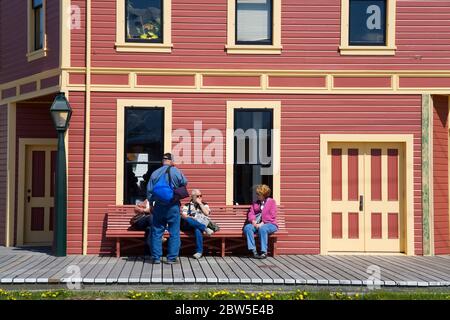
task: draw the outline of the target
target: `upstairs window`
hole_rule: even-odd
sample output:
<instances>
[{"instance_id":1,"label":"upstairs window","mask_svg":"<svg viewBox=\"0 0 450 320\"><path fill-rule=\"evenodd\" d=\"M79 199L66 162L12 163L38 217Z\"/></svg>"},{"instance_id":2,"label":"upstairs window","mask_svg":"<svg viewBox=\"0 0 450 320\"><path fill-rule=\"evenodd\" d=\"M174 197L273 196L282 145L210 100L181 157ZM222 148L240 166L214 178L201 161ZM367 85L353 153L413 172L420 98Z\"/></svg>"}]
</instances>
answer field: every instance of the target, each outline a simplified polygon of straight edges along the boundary
<instances>
[{"instance_id":1,"label":"upstairs window","mask_svg":"<svg viewBox=\"0 0 450 320\"><path fill-rule=\"evenodd\" d=\"M32 13L34 22L33 25L33 35L34 39L33 44L33 50L36 51L44 48L44 17L43 0L32 0Z\"/></svg>"},{"instance_id":2,"label":"upstairs window","mask_svg":"<svg viewBox=\"0 0 450 320\"><path fill-rule=\"evenodd\" d=\"M268 45L272 45L272 0L236 0L236 44L247 44Z\"/></svg>"},{"instance_id":3,"label":"upstairs window","mask_svg":"<svg viewBox=\"0 0 450 320\"><path fill-rule=\"evenodd\" d=\"M45 20L46 14L46 0L28 0L28 30L27 39L28 37L27 53L26 55L29 62L33 61L37 59L45 57L47 55L46 40L46 24Z\"/></svg>"},{"instance_id":4,"label":"upstairs window","mask_svg":"<svg viewBox=\"0 0 450 320\"><path fill-rule=\"evenodd\" d=\"M386 0L350 0L349 25L349 45L365 45L386 46Z\"/></svg>"},{"instance_id":5,"label":"upstairs window","mask_svg":"<svg viewBox=\"0 0 450 320\"><path fill-rule=\"evenodd\" d=\"M162 0L126 0L126 34L125 34L127 42L140 42L163 43L163 7Z\"/></svg>"},{"instance_id":6,"label":"upstairs window","mask_svg":"<svg viewBox=\"0 0 450 320\"><path fill-rule=\"evenodd\" d=\"M117 52L134 52L157 53L171 53L173 45L171 38L171 4L172 0L116 0L116 40L115 47Z\"/></svg>"},{"instance_id":7,"label":"upstairs window","mask_svg":"<svg viewBox=\"0 0 450 320\"><path fill-rule=\"evenodd\" d=\"M340 53L343 55L395 55L396 48L395 43L396 5L396 0L341 0L341 40Z\"/></svg>"},{"instance_id":8,"label":"upstairs window","mask_svg":"<svg viewBox=\"0 0 450 320\"><path fill-rule=\"evenodd\" d=\"M281 42L281 0L228 0L227 31L227 37L226 52L229 54L281 54L282 49Z\"/></svg>"}]
</instances>

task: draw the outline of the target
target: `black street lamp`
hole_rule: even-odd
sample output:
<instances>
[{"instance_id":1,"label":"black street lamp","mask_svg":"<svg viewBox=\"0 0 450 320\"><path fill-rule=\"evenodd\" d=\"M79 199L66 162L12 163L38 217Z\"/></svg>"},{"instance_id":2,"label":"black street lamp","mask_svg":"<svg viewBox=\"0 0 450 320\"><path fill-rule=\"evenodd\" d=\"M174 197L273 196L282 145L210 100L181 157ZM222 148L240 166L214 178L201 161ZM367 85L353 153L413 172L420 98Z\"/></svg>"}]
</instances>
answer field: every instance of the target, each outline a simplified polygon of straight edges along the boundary
<instances>
[{"instance_id":1,"label":"black street lamp","mask_svg":"<svg viewBox=\"0 0 450 320\"><path fill-rule=\"evenodd\" d=\"M64 93L58 93L50 109L50 112L56 129L58 134L58 146L56 166L55 199L55 206L53 250L56 256L66 256L67 224L67 188L66 165L66 157L64 136L69 124L72 113L72 110L69 103L66 98Z\"/></svg>"}]
</instances>

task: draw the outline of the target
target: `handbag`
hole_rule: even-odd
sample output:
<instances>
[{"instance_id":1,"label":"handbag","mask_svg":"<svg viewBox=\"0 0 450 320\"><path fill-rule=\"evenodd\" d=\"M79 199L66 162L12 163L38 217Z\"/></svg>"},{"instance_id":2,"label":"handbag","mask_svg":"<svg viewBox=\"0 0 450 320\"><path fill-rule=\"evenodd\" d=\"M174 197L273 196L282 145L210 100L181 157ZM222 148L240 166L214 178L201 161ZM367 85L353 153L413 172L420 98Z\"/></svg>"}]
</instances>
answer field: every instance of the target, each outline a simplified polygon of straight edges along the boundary
<instances>
[{"instance_id":1,"label":"handbag","mask_svg":"<svg viewBox=\"0 0 450 320\"><path fill-rule=\"evenodd\" d=\"M209 224L208 222L207 228L208 228L212 230L215 232L219 231L220 229L219 225L210 219L209 220Z\"/></svg>"},{"instance_id":2,"label":"handbag","mask_svg":"<svg viewBox=\"0 0 450 320\"><path fill-rule=\"evenodd\" d=\"M172 202L176 202L175 203L190 196L186 186L181 186L177 188L173 188L173 195ZM170 184L172 180L171 179L170 171L171 167L169 167L167 172L168 172L169 178L169 182Z\"/></svg>"}]
</instances>

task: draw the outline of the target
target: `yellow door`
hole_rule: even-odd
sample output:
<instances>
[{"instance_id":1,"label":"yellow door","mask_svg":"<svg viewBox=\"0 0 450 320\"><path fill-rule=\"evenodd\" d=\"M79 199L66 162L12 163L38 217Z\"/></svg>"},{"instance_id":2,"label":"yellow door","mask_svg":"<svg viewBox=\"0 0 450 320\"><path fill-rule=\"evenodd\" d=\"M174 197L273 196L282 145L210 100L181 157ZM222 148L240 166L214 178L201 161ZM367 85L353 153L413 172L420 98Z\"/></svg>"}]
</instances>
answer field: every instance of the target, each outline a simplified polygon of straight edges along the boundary
<instances>
[{"instance_id":1,"label":"yellow door","mask_svg":"<svg viewBox=\"0 0 450 320\"><path fill-rule=\"evenodd\" d=\"M55 177L56 146L28 146L26 150L26 175L25 196L24 245L51 245L53 238L54 195Z\"/></svg>"},{"instance_id":2,"label":"yellow door","mask_svg":"<svg viewBox=\"0 0 450 320\"><path fill-rule=\"evenodd\" d=\"M328 228L328 251L335 252L387 252L398 253L404 251L403 243L406 221L403 213L402 202L404 195L404 150L402 144L396 143L330 143L328 147L326 176L328 192L327 206Z\"/></svg>"}]
</instances>

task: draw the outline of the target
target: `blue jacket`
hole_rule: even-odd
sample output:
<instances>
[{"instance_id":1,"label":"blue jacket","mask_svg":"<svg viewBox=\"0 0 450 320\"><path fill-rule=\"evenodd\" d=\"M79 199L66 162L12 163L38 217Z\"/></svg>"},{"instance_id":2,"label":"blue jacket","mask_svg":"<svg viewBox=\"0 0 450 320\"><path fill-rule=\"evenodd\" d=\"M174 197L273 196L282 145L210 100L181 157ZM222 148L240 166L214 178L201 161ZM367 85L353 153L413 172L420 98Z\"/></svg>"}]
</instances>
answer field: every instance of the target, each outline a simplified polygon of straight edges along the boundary
<instances>
[{"instance_id":1,"label":"blue jacket","mask_svg":"<svg viewBox=\"0 0 450 320\"><path fill-rule=\"evenodd\" d=\"M156 201L152 197L152 193L154 185L155 185L162 175L165 175L166 181L168 181L168 175L165 174L169 166L165 165L158 169L153 172L150 178L149 182L147 186L147 199L151 202ZM170 172L171 180L173 188L178 188L182 186L186 186L188 182L186 178L182 172L176 167L172 166Z\"/></svg>"}]
</instances>

